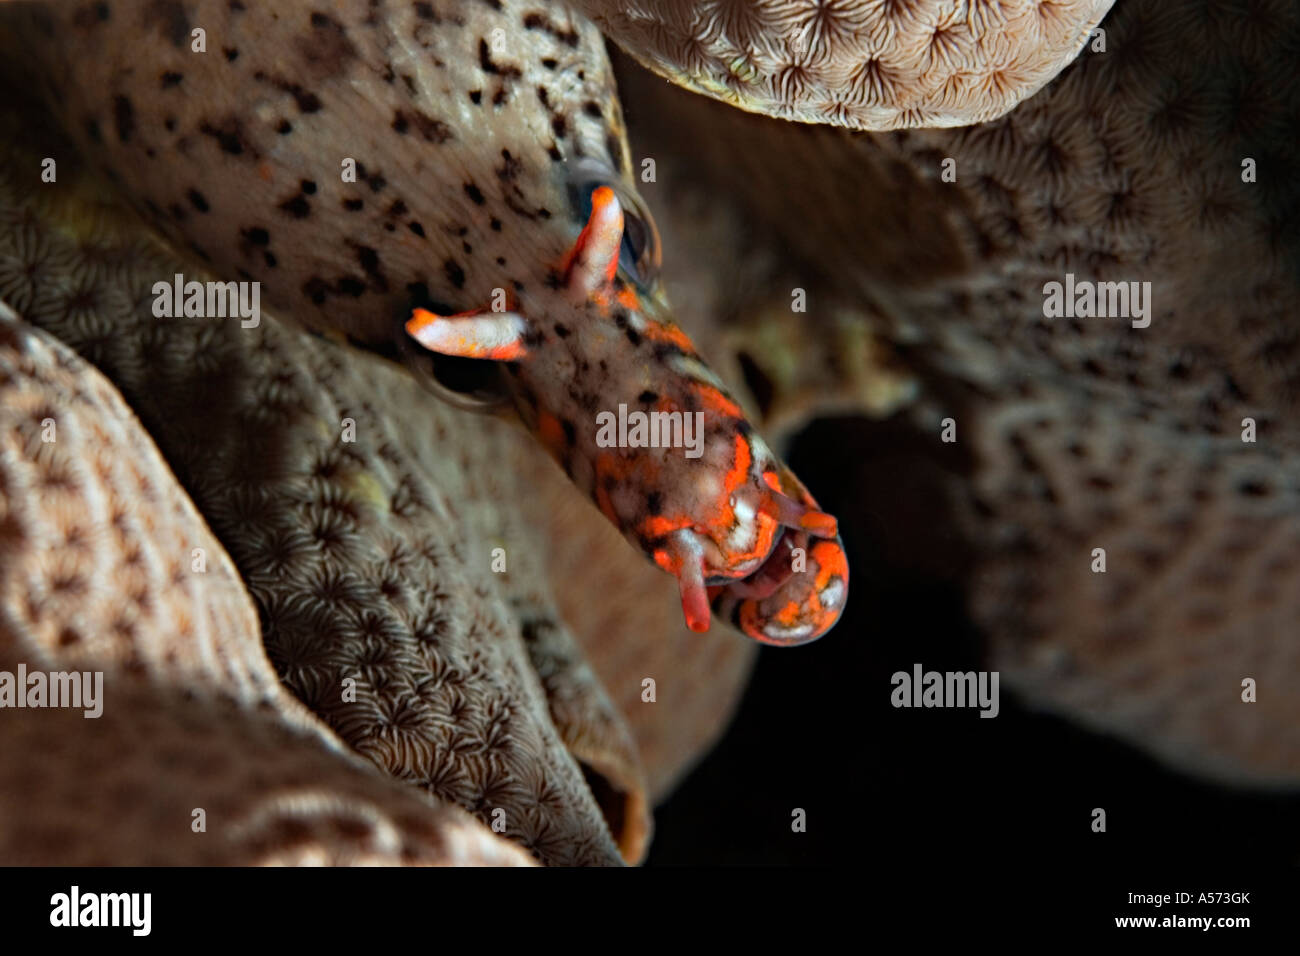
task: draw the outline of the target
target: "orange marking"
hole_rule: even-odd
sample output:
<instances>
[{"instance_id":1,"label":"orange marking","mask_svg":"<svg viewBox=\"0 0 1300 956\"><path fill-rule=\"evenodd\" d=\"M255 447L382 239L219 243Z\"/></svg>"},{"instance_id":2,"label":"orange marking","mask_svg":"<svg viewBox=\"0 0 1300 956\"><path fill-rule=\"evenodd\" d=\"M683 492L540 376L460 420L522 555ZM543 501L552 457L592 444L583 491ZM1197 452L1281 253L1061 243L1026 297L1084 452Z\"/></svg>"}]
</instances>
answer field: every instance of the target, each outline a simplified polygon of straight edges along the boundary
<instances>
[{"instance_id":1,"label":"orange marking","mask_svg":"<svg viewBox=\"0 0 1300 956\"><path fill-rule=\"evenodd\" d=\"M610 220L608 210L612 203L617 208L617 198L609 186L600 186L592 192L592 211L588 221L561 263L561 271L568 279L576 262L584 252L597 252L608 258L602 269L606 285L611 284L617 272L623 227L623 216L620 208L616 217ZM600 290L592 290L594 295Z\"/></svg>"},{"instance_id":2,"label":"orange marking","mask_svg":"<svg viewBox=\"0 0 1300 956\"><path fill-rule=\"evenodd\" d=\"M696 350L692 341L679 327L671 324L648 320L644 332L644 336L654 341L673 344L688 354L695 354Z\"/></svg>"},{"instance_id":3,"label":"orange marking","mask_svg":"<svg viewBox=\"0 0 1300 956\"><path fill-rule=\"evenodd\" d=\"M809 512L800 519L800 528L823 538L833 538L837 533L837 521L833 516L820 512Z\"/></svg>"},{"instance_id":4,"label":"orange marking","mask_svg":"<svg viewBox=\"0 0 1300 956\"><path fill-rule=\"evenodd\" d=\"M704 402L706 408L720 415L739 419L744 417L741 409L723 393L714 386L704 383L696 383L695 390Z\"/></svg>"},{"instance_id":5,"label":"orange marking","mask_svg":"<svg viewBox=\"0 0 1300 956\"><path fill-rule=\"evenodd\" d=\"M541 439L554 454L559 455L566 449L567 445L562 425L558 417L548 411L538 410L537 430Z\"/></svg>"},{"instance_id":6,"label":"orange marking","mask_svg":"<svg viewBox=\"0 0 1300 956\"><path fill-rule=\"evenodd\" d=\"M640 312L642 308L639 296L630 286L626 286L617 294L617 301L626 308L632 311Z\"/></svg>"}]
</instances>

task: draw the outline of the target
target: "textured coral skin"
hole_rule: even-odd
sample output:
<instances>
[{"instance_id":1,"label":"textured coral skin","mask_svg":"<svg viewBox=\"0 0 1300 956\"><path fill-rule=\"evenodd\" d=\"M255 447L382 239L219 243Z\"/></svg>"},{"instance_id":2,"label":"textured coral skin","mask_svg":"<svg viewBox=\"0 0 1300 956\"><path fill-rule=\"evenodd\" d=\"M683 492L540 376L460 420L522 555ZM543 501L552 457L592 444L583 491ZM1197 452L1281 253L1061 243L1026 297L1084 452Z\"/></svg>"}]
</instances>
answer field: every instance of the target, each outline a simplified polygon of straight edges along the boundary
<instances>
[{"instance_id":1,"label":"textured coral skin","mask_svg":"<svg viewBox=\"0 0 1300 956\"><path fill-rule=\"evenodd\" d=\"M263 305L300 324L345 332L361 341L391 343L416 302L453 312L485 307L497 290L540 295L548 269L564 255L586 220L570 208L564 172L568 160L596 161L632 190L620 111L601 36L589 22L561 7L510 0L443 4L346 2L323 11L308 3L238 4L209 0L156 4L108 0L106 18L82 16L79 5L36 5L9 11L0 42L13 57L33 57L39 88L86 156L110 173L145 219L221 276L263 281ZM189 30L206 29L209 53L191 53ZM343 181L343 160L356 160L355 181Z\"/></svg>"},{"instance_id":2,"label":"textured coral skin","mask_svg":"<svg viewBox=\"0 0 1300 956\"><path fill-rule=\"evenodd\" d=\"M205 329L151 317L149 278L184 267L157 254L149 264L141 257L94 294L110 308L69 310L68 271L43 270L28 317L89 354L122 388L232 556L258 602L267 652L285 684L352 746L390 774L477 812L489 823L492 808L506 809L507 833L551 863L613 862L619 858L597 806L553 723L507 596L489 580L487 542L502 532L469 523L477 516L490 523L492 488L468 488L467 456L492 450L492 436L511 434L507 425L475 420L476 442L455 455L439 454L456 413L424 394L423 461L398 446L401 425L379 412L386 398L392 407L406 407L420 389L402 369L265 320L257 330L241 330L237 322L212 323ZM640 834L629 847L635 855L644 841L644 804L625 816ZM339 440L344 418L356 420L359 440L348 445ZM357 680L356 703L342 701L342 680ZM635 772L615 788L625 793L640 790ZM112 250L111 232L95 236L100 250ZM625 730L615 731L635 768ZM99 336L113 343L107 351L92 347ZM518 537L506 537L511 552L522 551Z\"/></svg>"},{"instance_id":3,"label":"textured coral skin","mask_svg":"<svg viewBox=\"0 0 1300 956\"><path fill-rule=\"evenodd\" d=\"M529 865L529 856L459 810L401 787L365 765L279 685L259 639L256 613L231 561L176 482L158 451L112 386L68 348L18 321L0 305L0 660L0 669L104 671L102 715L88 720L80 709L7 710L0 726L0 858L7 864L140 865L313 863L354 864ZM191 549L205 551L205 570L193 571ZM207 814L201 833L191 829L195 807ZM47 420L54 421L53 441L44 441Z\"/></svg>"},{"instance_id":4,"label":"textured coral skin","mask_svg":"<svg viewBox=\"0 0 1300 956\"><path fill-rule=\"evenodd\" d=\"M748 242L784 252L769 289L778 300L799 284L816 304L801 321L828 337L837 308L852 302L871 337L890 343L922 387L910 419L934 441L949 414L973 470L953 478L952 497L980 561L968 592L997 666L1027 698L1128 738L1190 772L1269 783L1300 778L1300 698L1282 691L1300 670L1290 624L1299 616L1300 493L1296 420L1300 358L1294 326L1300 244L1294 227L1300 194L1290 172L1300 88L1291 65L1300 36L1300 18L1290 3L1261 3L1245 15L1229 4L1174 5L1127 1L1105 20L1107 53L1087 51L1046 89L997 121L965 129L854 135L828 128L795 128L721 107L626 70L619 75L634 138L659 142L658 156L679 147L716 206L730 206ZM1133 330L1125 320L1043 318L1043 285L1069 272L1099 280L1150 280L1156 308L1149 328ZM1239 700L1245 676L1274 689L1249 706ZM1107 548L1107 574L1090 572L1094 547ZM1258 422L1258 443L1239 439L1246 416ZM1259 182L1241 181L1246 156L1258 162ZM942 181L944 158L955 159L957 182Z\"/></svg>"},{"instance_id":5,"label":"textured coral skin","mask_svg":"<svg viewBox=\"0 0 1300 956\"><path fill-rule=\"evenodd\" d=\"M1090 31L1109 10L1114 0L897 0L642 0L632 3L609 0L578 0L577 4L616 42L647 67L687 88L749 111L791 120L871 130L962 126L997 118L1042 87L1075 57Z\"/></svg>"},{"instance_id":6,"label":"textured coral skin","mask_svg":"<svg viewBox=\"0 0 1300 956\"><path fill-rule=\"evenodd\" d=\"M194 266L173 259L144 236L139 223L104 201L105 184L84 177L68 147L56 138L34 143L31 123L0 166L0 295L78 348L122 387L219 536L229 545L262 611L265 638L280 676L310 702L328 695L337 730L386 768L484 813L481 758L422 706L404 712L407 729L377 726L424 677L438 648L458 647L441 689L431 690L430 708L457 708L465 727L492 731L492 707L517 711L518 734L489 742L488 756L510 746L521 754L520 780L560 778L568 801L543 822L557 842L573 839L569 829L604 829L555 736L585 769L629 859L642 853L649 833L644 787L660 794L716 736L742 687L754 654L742 640L704 642L681 627L670 582L627 547L525 434L499 421L449 409L391 364L279 326L247 331L217 323L201 329L151 317L151 281ZM301 613L325 579L358 602L346 615ZM23 173L43 155L59 155L62 190L30 191ZM365 665L375 682L360 691L362 715L338 704L338 679ZM557 594L580 611L572 629L557 626L551 606ZM653 677L671 706L641 702L642 678ZM484 549L506 547L510 573L493 574ZM358 442L339 445L340 420L350 415L358 421ZM593 562L619 586L597 587L581 563ZM408 555L395 569L378 567L393 548ZM554 861L583 859L578 845L546 857ZM569 634L578 633L599 678L584 663ZM477 640L504 642L504 649L473 650ZM500 661L501 679L473 660ZM392 641L391 654L382 651L375 628ZM631 722L638 742L634 752L623 719ZM602 683L626 716L614 714ZM390 503L380 510L367 506L375 496ZM706 674L707 688L691 689Z\"/></svg>"}]
</instances>

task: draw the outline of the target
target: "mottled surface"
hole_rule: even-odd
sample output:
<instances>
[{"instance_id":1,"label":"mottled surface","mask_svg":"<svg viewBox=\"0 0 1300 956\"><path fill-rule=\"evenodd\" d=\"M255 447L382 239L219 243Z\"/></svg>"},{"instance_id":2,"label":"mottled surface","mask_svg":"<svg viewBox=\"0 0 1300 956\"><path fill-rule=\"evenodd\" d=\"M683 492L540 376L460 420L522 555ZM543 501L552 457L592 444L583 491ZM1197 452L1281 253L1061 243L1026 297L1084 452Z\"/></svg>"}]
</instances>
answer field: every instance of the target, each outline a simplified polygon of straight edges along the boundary
<instances>
[{"instance_id":1,"label":"mottled surface","mask_svg":"<svg viewBox=\"0 0 1300 956\"><path fill-rule=\"evenodd\" d=\"M279 686L259 638L256 612L229 559L169 471L159 452L111 385L67 347L26 326L0 307L0 670L101 672L94 717L86 709L6 709L0 727L0 856L6 864L141 865L291 863L528 864L528 856L458 810L395 784L347 752L342 743Z\"/></svg>"},{"instance_id":2,"label":"mottled surface","mask_svg":"<svg viewBox=\"0 0 1300 956\"><path fill-rule=\"evenodd\" d=\"M770 287L773 328L793 285L807 287L811 305L798 324L831 330L847 302L872 338L885 342L923 387L909 420L940 449L941 418L955 418L958 451L970 469L951 475L951 501L979 558L967 591L998 668L1031 700L1119 733L1192 772L1270 782L1300 776L1299 698L1285 691L1300 668L1293 631L1300 518L1295 418L1300 355L1293 305L1300 279L1296 181L1287 151L1296 140L1297 77L1289 65L1300 36L1300 19L1288 3L1257 3L1246 16L1225 2L1180 6L1129 0L1106 19L1107 53L1086 52L1049 87L998 121L962 130L869 135L780 124L717 106L626 70L620 74L634 139L690 158L694 180L739 219L746 244L784 250ZM1125 318L1045 319L1043 285L1071 273L1084 280L1151 281L1154 307L1149 328L1133 328ZM1274 689L1249 705L1239 699L1245 676ZM1095 547L1107 548L1107 573L1091 573ZM1245 417L1258 422L1257 443L1240 441ZM1244 183L1242 160L1257 162L1258 182ZM946 158L955 160L956 182L941 178Z\"/></svg>"},{"instance_id":3,"label":"mottled surface","mask_svg":"<svg viewBox=\"0 0 1300 956\"><path fill-rule=\"evenodd\" d=\"M621 116L600 33L559 6L520 2L346 3L318 9L309 4L232 4L219 0L137 3L109 1L89 17L83 4L61 4L8 11L22 55L34 55L43 90L85 154L110 172L145 218L223 277L263 280L265 305L312 327L340 329L367 341L391 342L413 303L435 303L454 311L485 307L498 287L520 296L545 295L545 278L579 232L586 217L569 206L564 162L586 157L617 178L627 165ZM205 29L207 53L193 53L190 31ZM355 181L344 181L345 160L355 160Z\"/></svg>"},{"instance_id":4,"label":"mottled surface","mask_svg":"<svg viewBox=\"0 0 1300 956\"><path fill-rule=\"evenodd\" d=\"M641 0L632 3L607 0L577 0L577 4L614 40L646 66L686 88L744 109L785 119L871 130L965 126L999 117L1038 90L1073 59L1114 0L765 0Z\"/></svg>"},{"instance_id":5,"label":"mottled surface","mask_svg":"<svg viewBox=\"0 0 1300 956\"><path fill-rule=\"evenodd\" d=\"M5 163L0 294L77 346L122 387L219 535L229 544L262 609L268 646L282 676L311 703L324 696L345 736L395 772L425 782L443 773L445 793L487 813L471 774L482 773L473 747L444 745L463 739L419 701L402 709L413 688L429 688L429 649L495 633L508 606L507 654L501 682L467 658L462 668L439 665L445 686L428 689L442 712L455 707L467 726L495 734L492 714L462 701L462 679L484 705L507 691L534 721L547 701L555 730L541 734L542 754L519 758L559 761L561 780L577 782L556 748L557 736L583 767L626 852L635 858L648 834L640 762L599 683L608 687L635 731L649 786L659 794L718 733L747 674L753 650L737 637L705 642L681 628L670 582L621 541L524 434L493 419L449 409L388 363L280 327L242 331L237 321L161 320L151 316L150 282L191 266L169 258L111 205L103 184L86 177L60 139L28 135ZM363 718L339 704L338 678L368 666L375 684L361 687ZM38 155L61 155L59 188L33 192L24 182ZM554 593L583 612L572 631L557 626L546 608ZM354 604L343 614L307 611L324 586ZM673 706L640 701L642 678L654 677ZM376 563L375 548L404 550L408 556L393 568ZM510 574L491 573L489 550L505 547ZM568 639L576 631L601 679L596 680ZM342 417L358 422L358 442L340 444ZM563 510L570 518L541 537L534 530ZM309 375L325 362L336 392ZM565 798L590 809L592 796L570 789ZM472 611L484 593L493 595L487 615ZM709 674L707 687L688 694L698 674ZM582 808L581 826L604 825ZM603 574L621 586L595 586ZM529 765L521 778L547 773ZM528 676L535 665L544 690Z\"/></svg>"}]
</instances>

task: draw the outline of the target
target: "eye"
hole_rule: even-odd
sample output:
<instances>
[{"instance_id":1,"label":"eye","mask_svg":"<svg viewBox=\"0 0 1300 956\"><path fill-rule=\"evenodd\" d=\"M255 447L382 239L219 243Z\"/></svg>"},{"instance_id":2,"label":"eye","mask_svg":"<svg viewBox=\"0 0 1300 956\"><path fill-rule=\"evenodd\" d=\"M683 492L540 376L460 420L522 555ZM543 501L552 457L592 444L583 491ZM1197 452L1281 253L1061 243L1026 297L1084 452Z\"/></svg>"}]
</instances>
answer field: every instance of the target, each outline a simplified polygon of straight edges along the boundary
<instances>
[{"instance_id":1,"label":"eye","mask_svg":"<svg viewBox=\"0 0 1300 956\"><path fill-rule=\"evenodd\" d=\"M641 199L627 187L612 170L595 160L580 160L573 163L569 178L570 201L577 219L584 225L591 215L591 193L600 186L608 186L615 192L624 215L624 229L619 261L620 267L633 282L644 291L652 291L658 284L661 263L660 240L654 221Z\"/></svg>"}]
</instances>

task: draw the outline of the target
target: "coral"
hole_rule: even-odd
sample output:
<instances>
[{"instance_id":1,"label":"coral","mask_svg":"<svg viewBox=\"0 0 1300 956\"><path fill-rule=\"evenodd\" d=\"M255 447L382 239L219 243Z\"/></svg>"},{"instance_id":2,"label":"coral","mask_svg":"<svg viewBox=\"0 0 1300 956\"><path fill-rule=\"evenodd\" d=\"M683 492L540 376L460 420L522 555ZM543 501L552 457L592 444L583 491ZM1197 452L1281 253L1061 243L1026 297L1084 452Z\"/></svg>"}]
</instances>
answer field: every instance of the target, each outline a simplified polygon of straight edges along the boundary
<instances>
[{"instance_id":1,"label":"coral","mask_svg":"<svg viewBox=\"0 0 1300 956\"><path fill-rule=\"evenodd\" d=\"M1114 0L974 0L968 4L941 0L670 0L633 4L594 0L578 0L578 4L609 36L644 65L684 87L746 110L786 119L871 130L962 126L1000 117L1043 86L1073 59Z\"/></svg>"},{"instance_id":2,"label":"coral","mask_svg":"<svg viewBox=\"0 0 1300 956\"><path fill-rule=\"evenodd\" d=\"M971 470L952 474L950 494L978 564L967 584L973 612L988 639L992 662L1030 699L1121 735L1193 772L1264 782L1294 781L1300 772L1296 697L1277 692L1297 671L1282 621L1295 618L1296 460L1297 353L1293 311L1300 261L1294 214L1300 195L1285 152L1296 138L1297 77L1288 65L1300 35L1300 18L1287 3L1262 3L1240 17L1229 4L1174 5L1127 1L1105 20L1107 50L1087 51L1048 87L999 120L966 129L862 134L774 123L666 87L629 68L619 72L634 141L652 142L664 170L686 157L716 216L734 217L737 245L781 249L780 260L752 287L758 304L716 321L742 324L763 308L788 311L790 287L805 286L812 306L795 320L823 339L848 303L867 336L890 347L921 388L905 417L935 442L950 415ZM1149 281L1153 306L1149 326L1137 329L1125 318L1047 318L1043 286L1068 274L1094 281ZM1255 704L1241 703L1241 681L1248 676L1274 689ZM1091 572L1095 547L1107 548L1107 573ZM1257 442L1241 441L1246 418L1257 424Z\"/></svg>"},{"instance_id":3,"label":"coral","mask_svg":"<svg viewBox=\"0 0 1300 956\"><path fill-rule=\"evenodd\" d=\"M102 672L94 716L85 709L8 709L0 726L0 803L0 857L11 864L148 865L320 862L339 863L528 864L528 856L456 808L424 798L366 766L280 686L259 640L256 613L231 561L170 473L160 454L109 382L62 344L25 325L0 305L0 669L11 675L26 671Z\"/></svg>"},{"instance_id":4,"label":"coral","mask_svg":"<svg viewBox=\"0 0 1300 956\"><path fill-rule=\"evenodd\" d=\"M34 153L13 148L3 185L3 266L36 280L27 317L78 347L121 387L218 536L226 543L260 607L265 644L284 682L325 716L345 740L394 774L482 813L500 805L508 811L508 835L528 841L549 861L610 860L614 850L587 781L565 745L581 760L630 859L643 852L649 825L639 762L622 723L547 606L553 582L596 608L617 605L617 621L596 616L584 640L601 650L596 659L619 662L610 645L640 643L639 613L661 601L659 573L631 553L602 563L644 583L629 593L588 591L580 575L547 578L546 546L536 540L522 503L550 510L572 501L572 520L554 532L579 556L603 521L522 433L505 423L447 408L394 364L263 319L261 328L244 330L235 322L156 319L152 314L151 282L187 267L144 239L139 224L110 205L86 199L103 193L68 160L60 172L65 188L33 194L13 179ZM694 754L674 742L706 743L732 706L753 654L737 640L707 651L676 623L630 670L603 673L658 749L651 754L657 782L678 774ZM654 675L666 688L700 658L733 662L710 682L711 694L675 709L640 702L641 678ZM96 304L73 309L70 290L92 261L118 262L92 282ZM356 705L341 703L340 681L360 676ZM510 573L492 574L490 548L506 549ZM357 422L357 442L340 442L344 417ZM489 775L513 753L513 776ZM23 253L36 248L54 251L38 260ZM16 246L22 236L39 236L37 245ZM616 551L606 539L593 553Z\"/></svg>"}]
</instances>

